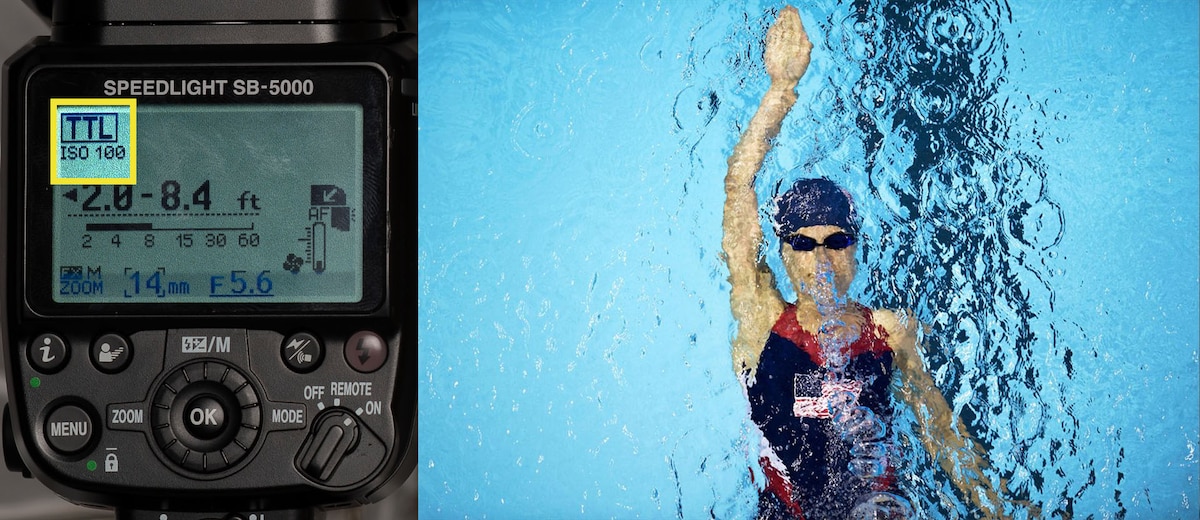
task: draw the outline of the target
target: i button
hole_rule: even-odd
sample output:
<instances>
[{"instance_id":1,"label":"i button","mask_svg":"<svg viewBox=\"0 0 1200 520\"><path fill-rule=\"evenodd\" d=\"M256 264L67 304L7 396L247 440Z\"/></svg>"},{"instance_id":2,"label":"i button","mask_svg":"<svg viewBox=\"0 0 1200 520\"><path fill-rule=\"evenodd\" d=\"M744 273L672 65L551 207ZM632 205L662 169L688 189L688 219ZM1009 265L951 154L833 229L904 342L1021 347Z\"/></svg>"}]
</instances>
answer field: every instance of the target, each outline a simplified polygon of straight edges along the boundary
<instances>
[{"instance_id":1,"label":"i button","mask_svg":"<svg viewBox=\"0 0 1200 520\"><path fill-rule=\"evenodd\" d=\"M69 352L65 341L60 337L54 334L46 333L37 337L29 344L27 354L30 364L41 373L51 374L60 370L66 362Z\"/></svg>"},{"instance_id":2,"label":"i button","mask_svg":"<svg viewBox=\"0 0 1200 520\"><path fill-rule=\"evenodd\" d=\"M199 439L206 440L211 440L220 436L225 431L227 420L227 413L221 402L209 395L201 395L191 400L186 406L184 412L184 421L186 430L192 435Z\"/></svg>"}]
</instances>

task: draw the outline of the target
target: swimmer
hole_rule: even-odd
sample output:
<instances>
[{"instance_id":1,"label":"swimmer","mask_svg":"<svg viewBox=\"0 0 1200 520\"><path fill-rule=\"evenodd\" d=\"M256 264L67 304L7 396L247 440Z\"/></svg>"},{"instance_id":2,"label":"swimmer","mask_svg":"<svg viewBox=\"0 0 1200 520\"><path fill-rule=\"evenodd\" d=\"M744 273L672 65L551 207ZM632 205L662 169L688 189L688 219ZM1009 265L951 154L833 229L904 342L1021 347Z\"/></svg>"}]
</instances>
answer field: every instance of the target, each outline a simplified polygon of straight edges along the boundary
<instances>
[{"instance_id":1,"label":"swimmer","mask_svg":"<svg viewBox=\"0 0 1200 520\"><path fill-rule=\"evenodd\" d=\"M829 404L837 399L849 402L846 408L890 425L892 392L916 413L916 432L925 448L975 510L987 518L999 518L1004 511L998 488L981 473L986 467L986 454L955 415L923 365L916 339L917 320L905 311L871 309L846 297L857 270L856 247L859 223L850 195L828 179L800 179L777 200L773 231L780 237L783 265L798 297L795 303L786 302L777 288L775 276L758 255L764 240L753 181L784 119L796 100L795 88L808 67L812 47L795 7L785 7L766 35L764 58L771 85L729 158L725 187L723 251L730 272L732 313L737 325L732 344L733 369L740 376L750 403L752 418L764 435L761 461L767 481L759 499L759 518L850 518L855 505L882 497L891 499L892 513L903 517L908 503L898 495L890 465L866 479L848 469L848 463L862 457L862 449L851 450L856 440L838 429L839 413ZM840 364L829 360L843 354Z\"/></svg>"}]
</instances>

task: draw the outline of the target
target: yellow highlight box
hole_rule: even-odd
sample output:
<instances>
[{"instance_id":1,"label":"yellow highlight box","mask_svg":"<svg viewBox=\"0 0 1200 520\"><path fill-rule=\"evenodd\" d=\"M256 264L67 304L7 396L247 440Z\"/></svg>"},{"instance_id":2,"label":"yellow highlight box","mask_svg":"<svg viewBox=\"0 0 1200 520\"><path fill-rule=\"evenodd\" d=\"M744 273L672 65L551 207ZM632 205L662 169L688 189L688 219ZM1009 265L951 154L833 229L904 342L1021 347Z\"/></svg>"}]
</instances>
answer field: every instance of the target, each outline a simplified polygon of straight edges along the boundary
<instances>
[{"instance_id":1,"label":"yellow highlight box","mask_svg":"<svg viewBox=\"0 0 1200 520\"><path fill-rule=\"evenodd\" d=\"M66 185L136 185L137 100L133 98L51 98L50 103L50 183Z\"/></svg>"}]
</instances>

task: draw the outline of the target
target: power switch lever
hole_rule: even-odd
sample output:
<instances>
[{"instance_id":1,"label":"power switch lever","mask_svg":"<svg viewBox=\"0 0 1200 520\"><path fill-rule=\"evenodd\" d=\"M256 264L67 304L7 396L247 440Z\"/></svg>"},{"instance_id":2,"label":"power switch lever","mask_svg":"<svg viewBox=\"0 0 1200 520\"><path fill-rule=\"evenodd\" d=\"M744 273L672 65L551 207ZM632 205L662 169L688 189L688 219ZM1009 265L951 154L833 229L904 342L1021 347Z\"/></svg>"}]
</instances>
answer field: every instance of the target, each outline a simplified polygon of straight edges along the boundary
<instances>
[{"instance_id":1,"label":"power switch lever","mask_svg":"<svg viewBox=\"0 0 1200 520\"><path fill-rule=\"evenodd\" d=\"M357 446L360 434L357 419L353 414L347 411L334 409L323 412L317 419L313 430L305 440L296 459L296 465L305 474L315 480L322 482L328 481L340 462Z\"/></svg>"}]
</instances>

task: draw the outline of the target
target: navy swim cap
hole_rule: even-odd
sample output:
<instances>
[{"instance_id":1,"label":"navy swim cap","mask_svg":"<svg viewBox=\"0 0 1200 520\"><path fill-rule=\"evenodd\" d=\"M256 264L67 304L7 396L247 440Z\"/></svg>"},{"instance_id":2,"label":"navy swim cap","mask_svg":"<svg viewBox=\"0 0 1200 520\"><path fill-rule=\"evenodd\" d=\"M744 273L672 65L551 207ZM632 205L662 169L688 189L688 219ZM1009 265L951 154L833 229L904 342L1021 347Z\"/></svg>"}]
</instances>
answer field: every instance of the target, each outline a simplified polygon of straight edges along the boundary
<instances>
[{"instance_id":1,"label":"navy swim cap","mask_svg":"<svg viewBox=\"0 0 1200 520\"><path fill-rule=\"evenodd\" d=\"M825 178L800 179L786 192L776 198L776 212L774 216L776 234L781 237L790 236L803 227L822 225L831 225L840 227L852 234L858 234L859 224L852 199L847 192L835 183Z\"/></svg>"}]
</instances>

